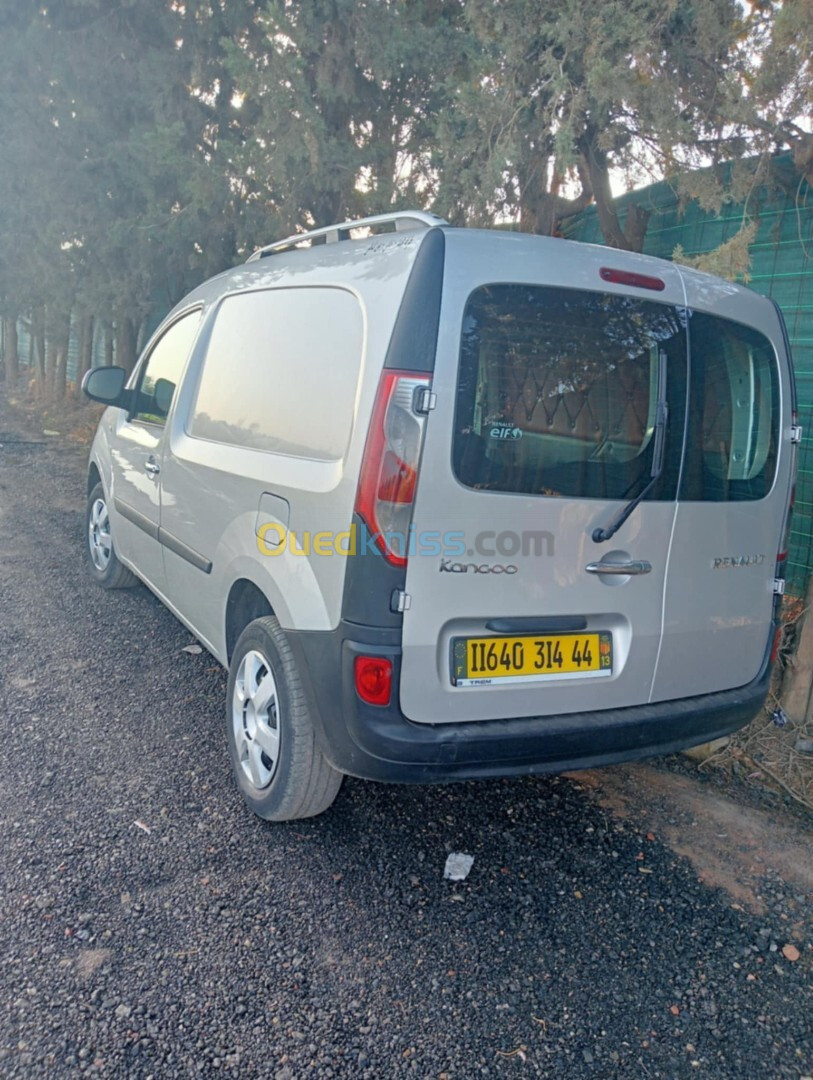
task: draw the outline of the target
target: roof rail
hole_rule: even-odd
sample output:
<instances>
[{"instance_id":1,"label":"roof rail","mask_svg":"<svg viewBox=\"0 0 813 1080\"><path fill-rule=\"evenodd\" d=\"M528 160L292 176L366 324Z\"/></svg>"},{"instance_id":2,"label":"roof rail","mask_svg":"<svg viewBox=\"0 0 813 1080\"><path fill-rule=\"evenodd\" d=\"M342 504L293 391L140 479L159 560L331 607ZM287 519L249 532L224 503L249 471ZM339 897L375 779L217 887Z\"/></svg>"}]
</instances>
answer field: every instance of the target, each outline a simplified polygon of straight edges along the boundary
<instances>
[{"instance_id":1,"label":"roof rail","mask_svg":"<svg viewBox=\"0 0 813 1080\"><path fill-rule=\"evenodd\" d=\"M305 242L311 242L324 236L326 244L350 239L350 231L359 228L393 224L396 232L408 231L421 228L425 229L448 224L446 220L432 213L418 210L410 210L387 213L344 222L293 235L265 246L255 251L246 261L250 262L295 248Z\"/></svg>"}]
</instances>

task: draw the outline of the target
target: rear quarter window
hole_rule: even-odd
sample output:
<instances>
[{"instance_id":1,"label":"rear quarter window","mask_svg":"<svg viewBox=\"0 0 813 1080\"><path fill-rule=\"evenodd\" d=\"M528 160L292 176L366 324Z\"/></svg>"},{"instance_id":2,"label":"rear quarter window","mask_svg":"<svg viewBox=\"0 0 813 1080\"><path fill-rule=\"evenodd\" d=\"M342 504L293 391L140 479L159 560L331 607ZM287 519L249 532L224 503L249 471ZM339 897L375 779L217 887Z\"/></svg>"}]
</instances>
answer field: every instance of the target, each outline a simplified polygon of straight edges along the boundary
<instances>
[{"instance_id":1,"label":"rear quarter window","mask_svg":"<svg viewBox=\"0 0 813 1080\"><path fill-rule=\"evenodd\" d=\"M750 327L706 313L694 311L690 314L689 333L691 359L689 425L685 463L680 498L687 501L737 501L761 499L770 492L776 472L780 418L778 373L775 351L768 339Z\"/></svg>"},{"instance_id":2,"label":"rear quarter window","mask_svg":"<svg viewBox=\"0 0 813 1080\"><path fill-rule=\"evenodd\" d=\"M219 307L210 338L187 431L192 437L265 451L322 460L341 460L346 450L352 428L364 338L363 316L357 297L343 289L311 287L256 291L228 296Z\"/></svg>"}]
</instances>

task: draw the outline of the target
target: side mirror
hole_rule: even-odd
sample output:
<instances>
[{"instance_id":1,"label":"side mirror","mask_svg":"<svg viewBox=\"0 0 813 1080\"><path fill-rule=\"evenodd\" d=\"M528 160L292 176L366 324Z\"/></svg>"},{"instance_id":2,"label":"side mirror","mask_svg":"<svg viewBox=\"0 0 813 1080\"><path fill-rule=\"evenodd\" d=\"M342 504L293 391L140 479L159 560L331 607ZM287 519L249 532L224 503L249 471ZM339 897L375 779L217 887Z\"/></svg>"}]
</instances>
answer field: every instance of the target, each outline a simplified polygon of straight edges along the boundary
<instances>
[{"instance_id":1,"label":"side mirror","mask_svg":"<svg viewBox=\"0 0 813 1080\"><path fill-rule=\"evenodd\" d=\"M156 380L154 390L154 400L155 406L159 414L165 417L168 413L170 408L175 390L175 384L164 378L160 378Z\"/></svg>"},{"instance_id":2,"label":"side mirror","mask_svg":"<svg viewBox=\"0 0 813 1080\"><path fill-rule=\"evenodd\" d=\"M122 407L127 407L126 395L124 390L127 374L123 367L95 367L85 374L82 383L82 389L86 396L92 400L97 401L109 406Z\"/></svg>"}]
</instances>

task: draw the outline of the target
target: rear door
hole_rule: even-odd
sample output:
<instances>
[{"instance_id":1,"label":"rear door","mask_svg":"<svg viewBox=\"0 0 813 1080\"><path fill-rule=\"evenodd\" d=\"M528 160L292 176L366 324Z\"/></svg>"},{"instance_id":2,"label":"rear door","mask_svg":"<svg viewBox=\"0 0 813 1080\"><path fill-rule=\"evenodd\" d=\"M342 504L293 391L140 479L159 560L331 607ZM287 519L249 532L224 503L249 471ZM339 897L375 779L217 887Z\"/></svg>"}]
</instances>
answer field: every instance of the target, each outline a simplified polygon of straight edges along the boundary
<instances>
[{"instance_id":1,"label":"rear door","mask_svg":"<svg viewBox=\"0 0 813 1080\"><path fill-rule=\"evenodd\" d=\"M791 428L791 379L777 316L769 301L684 271L690 312L688 323L691 389L686 453L668 572L663 640L652 700L665 700L742 686L757 677L771 639L776 567L792 479ZM773 342L782 350L782 364Z\"/></svg>"},{"instance_id":2,"label":"rear door","mask_svg":"<svg viewBox=\"0 0 813 1080\"><path fill-rule=\"evenodd\" d=\"M559 241L450 232L435 376L436 406L428 418L413 517L414 533L405 584L411 603L404 616L400 706L411 720L431 723L564 713L640 704L649 700L661 641L664 592L684 429L687 349L682 285L676 271L664 265L658 292L603 283L600 270L612 254ZM658 440L658 375L665 371L669 408L660 475L649 495L608 542L594 542L594 529L605 527L651 481Z\"/></svg>"}]
</instances>

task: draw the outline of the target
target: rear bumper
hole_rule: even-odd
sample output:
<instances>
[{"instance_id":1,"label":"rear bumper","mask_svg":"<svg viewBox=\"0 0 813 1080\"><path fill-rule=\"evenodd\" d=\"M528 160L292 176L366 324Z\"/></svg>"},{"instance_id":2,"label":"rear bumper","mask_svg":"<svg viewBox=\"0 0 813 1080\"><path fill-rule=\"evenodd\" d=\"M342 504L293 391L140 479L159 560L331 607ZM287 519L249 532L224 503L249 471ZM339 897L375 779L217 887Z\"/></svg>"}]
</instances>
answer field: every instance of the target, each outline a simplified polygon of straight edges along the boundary
<instances>
[{"instance_id":1,"label":"rear bumper","mask_svg":"<svg viewBox=\"0 0 813 1080\"><path fill-rule=\"evenodd\" d=\"M378 781L425 783L481 778L561 772L671 753L733 732L751 720L764 704L770 684L769 644L760 673L753 682L736 689L655 704L565 715L440 724L417 724L404 717L395 700L386 708L366 705L358 698L353 685L353 658L360 653L389 655L395 666L393 686L400 685L400 629L383 630L344 623L334 632L288 634L315 716L322 748L331 763L344 773Z\"/></svg>"}]
</instances>

